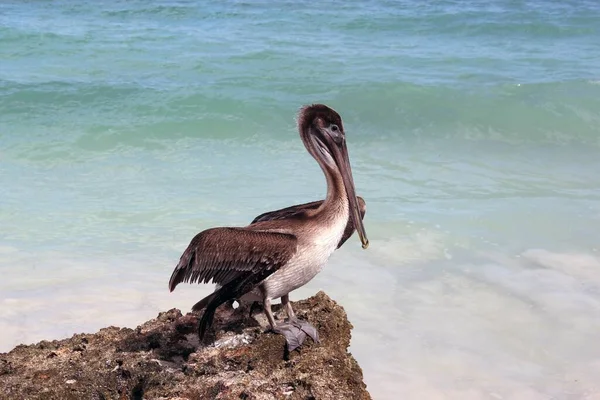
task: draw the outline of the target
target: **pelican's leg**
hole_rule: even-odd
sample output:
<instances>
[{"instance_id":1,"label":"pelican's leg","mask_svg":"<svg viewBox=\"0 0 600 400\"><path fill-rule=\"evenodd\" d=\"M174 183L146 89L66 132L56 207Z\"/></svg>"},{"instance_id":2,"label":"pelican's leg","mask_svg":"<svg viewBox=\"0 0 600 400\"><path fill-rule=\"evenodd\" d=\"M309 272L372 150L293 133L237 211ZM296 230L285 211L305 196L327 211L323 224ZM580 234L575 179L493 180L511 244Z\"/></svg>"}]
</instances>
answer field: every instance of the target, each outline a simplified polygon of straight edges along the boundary
<instances>
[{"instance_id":1,"label":"pelican's leg","mask_svg":"<svg viewBox=\"0 0 600 400\"><path fill-rule=\"evenodd\" d=\"M288 351L290 352L301 346L306 338L306 333L293 323L276 323L271 308L271 299L266 297L263 301L263 308L273 332L281 334L285 337Z\"/></svg>"},{"instance_id":2,"label":"pelican's leg","mask_svg":"<svg viewBox=\"0 0 600 400\"><path fill-rule=\"evenodd\" d=\"M281 302L284 307L289 319L295 318L295 314L289 301L289 295L285 295L281 297Z\"/></svg>"},{"instance_id":3,"label":"pelican's leg","mask_svg":"<svg viewBox=\"0 0 600 400\"><path fill-rule=\"evenodd\" d=\"M253 315L253 313L256 308L260 308L260 305L258 301L252 301L250 306L249 309L249 317L251 318Z\"/></svg>"},{"instance_id":4,"label":"pelican's leg","mask_svg":"<svg viewBox=\"0 0 600 400\"><path fill-rule=\"evenodd\" d=\"M289 322L301 330L312 338L315 343L318 343L319 341L318 331L311 324L296 317L296 316L289 301L289 295L285 295L281 297L281 301L287 313Z\"/></svg>"}]
</instances>

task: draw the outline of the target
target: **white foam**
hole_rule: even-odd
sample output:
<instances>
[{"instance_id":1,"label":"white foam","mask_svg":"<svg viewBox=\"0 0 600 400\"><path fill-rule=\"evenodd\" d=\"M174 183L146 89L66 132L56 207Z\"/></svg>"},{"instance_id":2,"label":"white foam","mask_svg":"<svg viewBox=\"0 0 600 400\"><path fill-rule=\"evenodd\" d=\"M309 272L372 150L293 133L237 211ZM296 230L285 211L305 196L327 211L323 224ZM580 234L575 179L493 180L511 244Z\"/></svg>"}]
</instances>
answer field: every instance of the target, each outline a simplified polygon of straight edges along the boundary
<instances>
[{"instance_id":1,"label":"white foam","mask_svg":"<svg viewBox=\"0 0 600 400\"><path fill-rule=\"evenodd\" d=\"M335 268L328 269L328 293L343 304L355 328L353 332L352 351L362 367L370 389L377 398L430 399L506 399L591 398L600 392L600 348L595 345L600 327L600 290L589 285L600 277L600 271L589 254L563 254L528 250L524 255L545 254L556 268L533 267L527 257L514 258L499 254L485 254L477 259L408 263L400 267L370 263L358 252L337 256ZM579 267L571 271L564 269L572 262ZM337 274L340 285L331 285Z\"/></svg>"},{"instance_id":2,"label":"white foam","mask_svg":"<svg viewBox=\"0 0 600 400\"><path fill-rule=\"evenodd\" d=\"M557 253L542 249L531 249L523 252L522 256L526 259L541 266L555 270L580 280L600 284L600 257L594 254L576 253Z\"/></svg>"}]
</instances>

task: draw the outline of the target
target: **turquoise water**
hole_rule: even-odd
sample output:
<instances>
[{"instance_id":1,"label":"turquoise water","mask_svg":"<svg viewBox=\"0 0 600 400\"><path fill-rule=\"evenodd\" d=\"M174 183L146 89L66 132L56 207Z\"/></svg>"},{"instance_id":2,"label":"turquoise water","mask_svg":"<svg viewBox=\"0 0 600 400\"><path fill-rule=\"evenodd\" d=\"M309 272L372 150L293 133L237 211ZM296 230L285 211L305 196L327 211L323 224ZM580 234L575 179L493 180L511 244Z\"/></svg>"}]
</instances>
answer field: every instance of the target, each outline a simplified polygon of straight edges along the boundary
<instances>
[{"instance_id":1,"label":"turquoise water","mask_svg":"<svg viewBox=\"0 0 600 400\"><path fill-rule=\"evenodd\" d=\"M246 224L265 211L324 197L326 184L318 167L304 149L293 124L296 111L304 103L323 102L338 110L344 119L357 190L367 201L366 229L372 244L365 252L355 236L335 253L323 273L291 296L294 301L323 289L345 307L354 326L351 350L363 368L370 392L378 399L596 399L600 394L600 262L598 229L600 218L600 5L593 1L452 1L420 2L375 0L319 3L226 1L211 5L181 1L143 2L3 1L0 11L0 352L19 344L93 331L110 324L132 327L173 306L186 311L212 287L183 286L168 294L167 281L182 251L196 232L212 226Z\"/></svg>"}]
</instances>

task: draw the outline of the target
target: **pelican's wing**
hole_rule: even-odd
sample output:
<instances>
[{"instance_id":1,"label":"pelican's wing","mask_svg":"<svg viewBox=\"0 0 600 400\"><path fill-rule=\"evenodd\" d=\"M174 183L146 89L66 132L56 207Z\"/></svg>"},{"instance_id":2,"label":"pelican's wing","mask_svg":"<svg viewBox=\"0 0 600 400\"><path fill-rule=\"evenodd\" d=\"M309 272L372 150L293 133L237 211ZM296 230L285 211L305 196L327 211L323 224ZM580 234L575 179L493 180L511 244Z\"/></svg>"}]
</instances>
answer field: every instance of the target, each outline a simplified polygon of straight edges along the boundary
<instances>
[{"instance_id":1,"label":"pelican's wing","mask_svg":"<svg viewBox=\"0 0 600 400\"><path fill-rule=\"evenodd\" d=\"M323 200L302 204L296 205L281 209L264 213L258 216L252 221L251 225L258 222L286 219L302 213L308 210L317 209L322 204L324 200ZM337 247L339 248L351 237L355 230L355 227L350 216L341 239ZM366 212L366 204L363 198L359 196L357 196L358 203L360 208L361 215L361 219L363 219Z\"/></svg>"},{"instance_id":2,"label":"pelican's wing","mask_svg":"<svg viewBox=\"0 0 600 400\"><path fill-rule=\"evenodd\" d=\"M323 200L297 205L292 206L277 210L264 213L254 218L250 225L259 222L286 219L302 213L308 210L317 209L323 202Z\"/></svg>"},{"instance_id":3,"label":"pelican's wing","mask_svg":"<svg viewBox=\"0 0 600 400\"><path fill-rule=\"evenodd\" d=\"M245 279L254 276L262 278L257 284L286 264L295 253L297 248L297 238L292 234L264 231L254 231L243 228L212 228L197 234L192 240L180 259L169 281L169 288L171 292L180 282L201 283L207 283L211 281L222 285L233 280Z\"/></svg>"}]
</instances>

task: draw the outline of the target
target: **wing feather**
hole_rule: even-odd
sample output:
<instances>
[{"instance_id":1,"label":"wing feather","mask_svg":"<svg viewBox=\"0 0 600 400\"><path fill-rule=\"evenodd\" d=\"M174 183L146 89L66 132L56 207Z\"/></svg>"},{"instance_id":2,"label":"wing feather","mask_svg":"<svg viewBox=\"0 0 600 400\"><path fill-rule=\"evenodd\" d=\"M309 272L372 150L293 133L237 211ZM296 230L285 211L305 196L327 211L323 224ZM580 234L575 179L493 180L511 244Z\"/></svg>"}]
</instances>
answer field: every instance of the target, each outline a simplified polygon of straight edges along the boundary
<instances>
[{"instance_id":1,"label":"wing feather","mask_svg":"<svg viewBox=\"0 0 600 400\"><path fill-rule=\"evenodd\" d=\"M296 251L297 245L297 238L291 234L276 232L250 230L243 228L212 228L199 233L194 237L181 257L171 276L169 287L171 292L180 282L199 283L206 283L213 282L221 285L241 276L259 273L269 275L287 263Z\"/></svg>"},{"instance_id":2,"label":"wing feather","mask_svg":"<svg viewBox=\"0 0 600 400\"><path fill-rule=\"evenodd\" d=\"M323 199L319 201L316 201L292 206L277 210L263 213L256 217L254 219L251 223L252 224L259 222L277 220L286 219L305 212L306 210L316 209L323 203Z\"/></svg>"}]
</instances>

